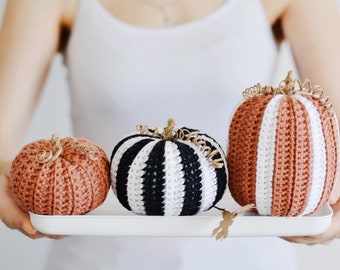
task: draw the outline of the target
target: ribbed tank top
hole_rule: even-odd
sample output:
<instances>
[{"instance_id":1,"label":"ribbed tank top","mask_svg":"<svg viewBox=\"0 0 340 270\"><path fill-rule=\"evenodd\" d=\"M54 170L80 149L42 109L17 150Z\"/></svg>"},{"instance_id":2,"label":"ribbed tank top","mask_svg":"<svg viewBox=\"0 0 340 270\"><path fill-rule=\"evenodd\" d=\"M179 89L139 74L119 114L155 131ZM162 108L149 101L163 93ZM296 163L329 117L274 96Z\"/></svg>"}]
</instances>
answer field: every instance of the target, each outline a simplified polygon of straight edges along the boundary
<instances>
[{"instance_id":1,"label":"ribbed tank top","mask_svg":"<svg viewBox=\"0 0 340 270\"><path fill-rule=\"evenodd\" d=\"M144 28L130 25L118 19L105 9L99 0L82 0L80 5L66 54L66 62L68 67L72 107L72 116L75 135L87 138L102 146L109 154L118 141L135 130L136 124L145 124L151 127L164 127L169 116L175 118L178 127L184 126L198 129L212 136L225 148L226 144L228 127L232 113L241 99L243 89L258 83L270 83L278 52L271 28L265 14L260 0L229 0L219 9L206 17L180 25L161 29Z\"/></svg>"}]
</instances>

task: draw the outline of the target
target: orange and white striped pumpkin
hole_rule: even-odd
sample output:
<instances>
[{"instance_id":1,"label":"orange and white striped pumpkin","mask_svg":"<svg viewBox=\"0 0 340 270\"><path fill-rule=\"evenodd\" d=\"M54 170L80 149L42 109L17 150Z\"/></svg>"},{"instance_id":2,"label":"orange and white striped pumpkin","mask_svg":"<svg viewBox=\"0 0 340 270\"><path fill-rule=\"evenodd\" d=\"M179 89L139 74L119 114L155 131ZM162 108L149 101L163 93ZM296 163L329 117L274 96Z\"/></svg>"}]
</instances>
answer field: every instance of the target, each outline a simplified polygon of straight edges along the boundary
<instances>
[{"instance_id":1,"label":"orange and white striped pumpkin","mask_svg":"<svg viewBox=\"0 0 340 270\"><path fill-rule=\"evenodd\" d=\"M338 150L339 139L337 118L327 98L323 97L322 89L318 87L312 88L310 81L302 82L292 79L290 71L285 81L281 82L278 88L257 85L244 91L245 100L237 109L232 119L229 134L227 161L229 173L229 188L234 199L241 205L255 203L258 213L262 215L281 216L301 216L310 214L323 207L327 203L335 181L337 172L339 155Z\"/></svg>"}]
</instances>

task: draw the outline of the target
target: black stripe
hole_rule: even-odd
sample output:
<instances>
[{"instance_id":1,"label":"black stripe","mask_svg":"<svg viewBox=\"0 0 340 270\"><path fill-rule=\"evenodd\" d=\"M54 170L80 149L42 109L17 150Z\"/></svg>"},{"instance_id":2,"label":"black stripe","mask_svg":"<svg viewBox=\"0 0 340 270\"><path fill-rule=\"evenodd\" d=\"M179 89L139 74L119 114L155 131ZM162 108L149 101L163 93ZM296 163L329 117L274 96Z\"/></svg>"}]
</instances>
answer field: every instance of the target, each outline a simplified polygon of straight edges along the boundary
<instances>
[{"instance_id":1,"label":"black stripe","mask_svg":"<svg viewBox=\"0 0 340 270\"><path fill-rule=\"evenodd\" d=\"M136 137L150 137L150 136L138 134L134 134L129 136L128 136L123 139L120 141L118 143L114 148L111 154L110 161L110 167L111 169L112 160L114 156L122 144L126 142L126 141Z\"/></svg>"},{"instance_id":2,"label":"black stripe","mask_svg":"<svg viewBox=\"0 0 340 270\"><path fill-rule=\"evenodd\" d=\"M183 207L180 215L192 215L197 214L199 210L201 205L202 195L202 185L201 180L202 182L201 174L202 172L200 168L199 158L196 154L193 148L185 144L179 142L175 142L178 147L182 161L185 183L184 181L185 189L185 194L184 198Z\"/></svg>"},{"instance_id":3,"label":"black stripe","mask_svg":"<svg viewBox=\"0 0 340 270\"><path fill-rule=\"evenodd\" d=\"M116 185L117 196L120 202L123 206L129 210L131 210L131 209L128 202L127 189L128 172L133 161L136 156L143 147L150 142L154 140L150 138L150 139L146 138L139 141L134 144L128 149L124 153L118 165Z\"/></svg>"},{"instance_id":4,"label":"black stripe","mask_svg":"<svg viewBox=\"0 0 340 270\"><path fill-rule=\"evenodd\" d=\"M212 207L223 197L227 184L227 177L228 179L227 173L227 169L224 165L222 168L215 168L215 171L217 179L217 193L214 201ZM186 129L191 132L197 132L199 136L203 137L207 146L210 147L212 151L216 150L220 150L224 155L225 156L221 156L220 151L219 153L215 155L214 159L218 159L220 158L224 159L226 158L223 150L220 145L215 139L208 135L200 132L197 130L184 127L183 129ZM210 143L207 139L208 138L214 143Z\"/></svg>"},{"instance_id":5,"label":"black stripe","mask_svg":"<svg viewBox=\"0 0 340 270\"><path fill-rule=\"evenodd\" d=\"M144 168L143 181L143 197L145 210L147 215L164 215L164 199L165 177L165 170L164 166L165 160L165 141L162 140L155 144L149 155L149 157L146 163L146 167Z\"/></svg>"}]
</instances>

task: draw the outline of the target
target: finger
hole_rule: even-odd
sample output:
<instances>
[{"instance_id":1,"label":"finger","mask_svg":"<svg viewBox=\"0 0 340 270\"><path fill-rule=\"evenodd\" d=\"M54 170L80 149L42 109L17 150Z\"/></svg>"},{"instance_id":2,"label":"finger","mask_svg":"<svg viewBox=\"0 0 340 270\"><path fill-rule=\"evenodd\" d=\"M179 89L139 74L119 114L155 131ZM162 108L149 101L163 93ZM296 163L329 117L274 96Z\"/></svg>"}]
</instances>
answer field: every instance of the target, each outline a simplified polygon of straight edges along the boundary
<instances>
[{"instance_id":1,"label":"finger","mask_svg":"<svg viewBox=\"0 0 340 270\"><path fill-rule=\"evenodd\" d=\"M340 196L340 183L339 179L336 179L332 192L329 198L329 202L330 204L334 204L339 200Z\"/></svg>"},{"instance_id":2,"label":"finger","mask_svg":"<svg viewBox=\"0 0 340 270\"><path fill-rule=\"evenodd\" d=\"M305 244L306 242L307 241L302 238L304 237L280 237L283 239L289 242L299 244Z\"/></svg>"},{"instance_id":3,"label":"finger","mask_svg":"<svg viewBox=\"0 0 340 270\"><path fill-rule=\"evenodd\" d=\"M29 238L34 239L39 239L45 237L43 234L37 231L36 233L32 234L27 233L27 232L22 229L18 229L19 231Z\"/></svg>"},{"instance_id":4,"label":"finger","mask_svg":"<svg viewBox=\"0 0 340 270\"><path fill-rule=\"evenodd\" d=\"M326 245L328 245L334 242L332 241L335 239L330 239L332 240L329 240L321 242L321 244Z\"/></svg>"},{"instance_id":5,"label":"finger","mask_svg":"<svg viewBox=\"0 0 340 270\"><path fill-rule=\"evenodd\" d=\"M28 233L24 230L20 228L18 230L23 234L29 238L34 240L37 239L44 238L48 238L56 240L58 240L62 239L66 237L65 235L51 235L42 233L38 231L37 230L34 234L30 234Z\"/></svg>"},{"instance_id":6,"label":"finger","mask_svg":"<svg viewBox=\"0 0 340 270\"><path fill-rule=\"evenodd\" d=\"M9 161L0 160L0 172L6 175L9 175L10 173L11 163L13 162Z\"/></svg>"},{"instance_id":7,"label":"finger","mask_svg":"<svg viewBox=\"0 0 340 270\"><path fill-rule=\"evenodd\" d=\"M62 235L51 235L42 233L38 231L37 230L33 225L30 220L29 215L27 215L27 218L26 218L22 221L21 230L26 235L33 239L43 238L60 239L64 238L66 236Z\"/></svg>"},{"instance_id":8,"label":"finger","mask_svg":"<svg viewBox=\"0 0 340 270\"><path fill-rule=\"evenodd\" d=\"M320 237L301 236L300 236L296 237L283 237L281 238L289 242L299 244L305 244L310 245L321 244L326 241L330 241L329 239L325 240Z\"/></svg>"}]
</instances>

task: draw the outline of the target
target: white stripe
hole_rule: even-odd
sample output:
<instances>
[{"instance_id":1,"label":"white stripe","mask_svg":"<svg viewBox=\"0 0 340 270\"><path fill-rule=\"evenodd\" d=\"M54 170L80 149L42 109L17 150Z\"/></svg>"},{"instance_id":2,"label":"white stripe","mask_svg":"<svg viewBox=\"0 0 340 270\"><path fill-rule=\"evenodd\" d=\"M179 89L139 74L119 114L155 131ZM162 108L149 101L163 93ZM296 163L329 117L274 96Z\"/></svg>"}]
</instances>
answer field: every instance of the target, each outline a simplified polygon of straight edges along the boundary
<instances>
[{"instance_id":1,"label":"white stripe","mask_svg":"<svg viewBox=\"0 0 340 270\"><path fill-rule=\"evenodd\" d=\"M311 129L312 153L312 163L311 168L312 174L311 178L310 191L308 195L308 200L306 206L301 215L307 215L315 210L321 198L323 191L326 175L326 150L322 125L319 113L313 103L309 100L302 96L298 95L293 96L302 103L305 107L307 111L309 118L309 122Z\"/></svg>"},{"instance_id":2,"label":"white stripe","mask_svg":"<svg viewBox=\"0 0 340 270\"><path fill-rule=\"evenodd\" d=\"M123 155L131 146L140 141L144 139L146 139L146 137L139 136L137 137L136 137L129 139L122 144L117 150L112 160L111 165L110 172L111 178L111 182L112 188L115 194L117 195L116 184L117 178L116 180L117 174L117 172L120 161Z\"/></svg>"},{"instance_id":3,"label":"white stripe","mask_svg":"<svg viewBox=\"0 0 340 270\"><path fill-rule=\"evenodd\" d=\"M138 153L134 159L131 165L128 173L127 186L127 192L128 202L131 209L134 213L141 214L145 214L145 210L143 197L142 192L143 194L143 176L145 172L142 170L146 167L146 163L149 157L149 155L156 143L159 143L159 138L154 141L150 142L143 147Z\"/></svg>"},{"instance_id":4,"label":"white stripe","mask_svg":"<svg viewBox=\"0 0 340 270\"><path fill-rule=\"evenodd\" d=\"M170 141L166 141L165 146L165 177L164 200L165 207L164 210L164 215L169 215L178 216L182 211L185 193L184 179L184 175L182 161L180 157L180 153L176 144Z\"/></svg>"},{"instance_id":5,"label":"white stripe","mask_svg":"<svg viewBox=\"0 0 340 270\"><path fill-rule=\"evenodd\" d=\"M272 205L272 184L274 168L275 151L276 143L277 126L280 102L284 95L277 95L271 99L266 108L264 114L261 125L260 133L259 137L257 153L256 176L256 206L259 214L264 215L271 215Z\"/></svg>"}]
</instances>

